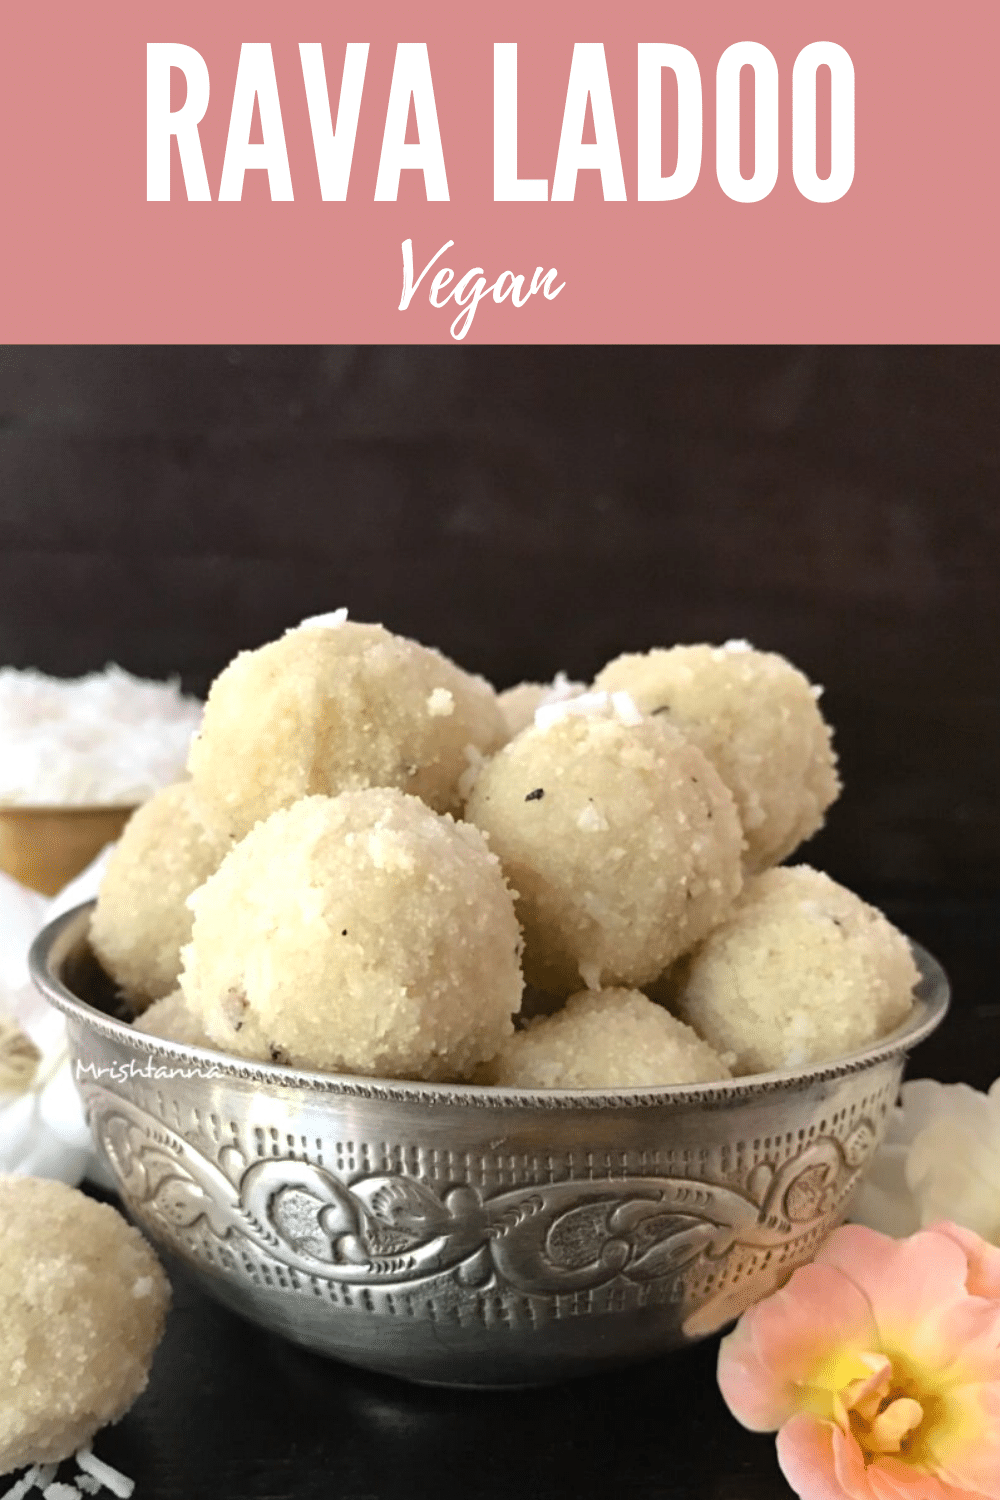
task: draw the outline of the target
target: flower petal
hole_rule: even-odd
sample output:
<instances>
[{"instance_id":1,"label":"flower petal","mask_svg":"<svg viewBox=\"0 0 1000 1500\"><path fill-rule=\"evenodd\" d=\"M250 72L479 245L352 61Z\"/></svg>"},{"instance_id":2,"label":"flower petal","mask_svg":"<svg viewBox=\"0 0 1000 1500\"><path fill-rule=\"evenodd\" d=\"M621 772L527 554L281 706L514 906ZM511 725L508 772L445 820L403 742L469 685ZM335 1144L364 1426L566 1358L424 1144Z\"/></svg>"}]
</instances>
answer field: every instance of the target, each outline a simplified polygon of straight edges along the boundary
<instances>
[{"instance_id":1,"label":"flower petal","mask_svg":"<svg viewBox=\"0 0 1000 1500\"><path fill-rule=\"evenodd\" d=\"M917 1135L907 1157L905 1178L924 1224L943 1218L952 1219L974 1229L989 1240L1000 1236L1000 1120L994 1121L986 1099L978 1095L984 1105L985 1121L982 1128L974 1129L971 1122L944 1117L934 1122Z\"/></svg>"},{"instance_id":2,"label":"flower petal","mask_svg":"<svg viewBox=\"0 0 1000 1500\"><path fill-rule=\"evenodd\" d=\"M942 1085L926 1078L903 1084L900 1106L891 1113L885 1138L850 1208L850 1218L899 1239L939 1219L955 1220L980 1233L987 1240L1000 1244L1000 1078L986 1095L965 1084Z\"/></svg>"},{"instance_id":3,"label":"flower petal","mask_svg":"<svg viewBox=\"0 0 1000 1500\"><path fill-rule=\"evenodd\" d=\"M955 1487L939 1474L931 1473L893 1456L880 1458L866 1470L874 1500L990 1500L988 1494Z\"/></svg>"},{"instance_id":4,"label":"flower petal","mask_svg":"<svg viewBox=\"0 0 1000 1500\"><path fill-rule=\"evenodd\" d=\"M961 1387L949 1393L948 1404L959 1437L950 1441L946 1438L934 1444L935 1465L943 1481L957 1490L993 1500L1000 1500L1000 1382Z\"/></svg>"},{"instance_id":5,"label":"flower petal","mask_svg":"<svg viewBox=\"0 0 1000 1500\"><path fill-rule=\"evenodd\" d=\"M872 1346L875 1333L868 1302L847 1277L832 1267L812 1264L796 1270L784 1288L746 1312L731 1334L721 1341L717 1376L722 1394L735 1417L750 1430L764 1431L777 1429L809 1401L803 1386L813 1378L817 1365L841 1355L849 1357ZM831 1390L864 1370L852 1368Z\"/></svg>"},{"instance_id":6,"label":"flower petal","mask_svg":"<svg viewBox=\"0 0 1000 1500\"><path fill-rule=\"evenodd\" d=\"M892 1456L883 1456L870 1465L867 1472L871 1493L875 1500L960 1500L960 1496L935 1475ZM977 1500L977 1497L967 1496L964 1500Z\"/></svg>"},{"instance_id":7,"label":"flower petal","mask_svg":"<svg viewBox=\"0 0 1000 1500\"><path fill-rule=\"evenodd\" d=\"M1000 1300L1000 1249L986 1241L972 1230L950 1221L940 1221L928 1227L931 1232L943 1234L955 1241L965 1252L968 1264L967 1289L971 1295L986 1298Z\"/></svg>"},{"instance_id":8,"label":"flower petal","mask_svg":"<svg viewBox=\"0 0 1000 1500\"><path fill-rule=\"evenodd\" d=\"M964 1083L945 1085L929 1079L908 1081L902 1086L901 1096L904 1118L903 1130L911 1143L923 1130L942 1119L949 1118L960 1122L967 1128L979 1134L990 1131L990 1097Z\"/></svg>"},{"instance_id":9,"label":"flower petal","mask_svg":"<svg viewBox=\"0 0 1000 1500\"><path fill-rule=\"evenodd\" d=\"M866 1466L863 1454L853 1434L844 1432L839 1427L834 1429L832 1436L832 1448L836 1475L845 1494L867 1500L872 1493L869 1478L870 1468Z\"/></svg>"},{"instance_id":10,"label":"flower petal","mask_svg":"<svg viewBox=\"0 0 1000 1500\"><path fill-rule=\"evenodd\" d=\"M849 1225L836 1230L819 1250L814 1263L834 1266L847 1276L868 1299L879 1334L879 1348L888 1353L904 1349L909 1357L940 1369L953 1363L969 1339L989 1338L989 1329L996 1312L986 1303L970 1298L966 1286L969 1267L965 1252L954 1239L934 1231L922 1231L900 1242L861 1226Z\"/></svg>"},{"instance_id":11,"label":"flower petal","mask_svg":"<svg viewBox=\"0 0 1000 1500\"><path fill-rule=\"evenodd\" d=\"M782 1425L776 1440L778 1463L786 1479L801 1500L866 1500L872 1500L872 1492L868 1484L862 1456L853 1437L844 1434L836 1425L801 1413Z\"/></svg>"},{"instance_id":12,"label":"flower petal","mask_svg":"<svg viewBox=\"0 0 1000 1500\"><path fill-rule=\"evenodd\" d=\"M848 1214L852 1221L896 1238L902 1238L921 1228L919 1212L906 1178L906 1165L909 1145L884 1143L851 1201Z\"/></svg>"}]
</instances>

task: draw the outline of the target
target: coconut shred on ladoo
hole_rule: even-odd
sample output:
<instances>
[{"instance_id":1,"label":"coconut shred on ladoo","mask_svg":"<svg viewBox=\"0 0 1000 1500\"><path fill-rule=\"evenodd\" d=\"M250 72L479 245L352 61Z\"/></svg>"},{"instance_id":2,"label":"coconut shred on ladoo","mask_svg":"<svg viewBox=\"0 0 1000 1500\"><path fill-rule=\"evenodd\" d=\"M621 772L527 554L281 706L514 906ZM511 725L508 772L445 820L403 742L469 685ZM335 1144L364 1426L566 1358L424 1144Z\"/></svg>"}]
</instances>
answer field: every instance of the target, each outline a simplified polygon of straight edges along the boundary
<instances>
[{"instance_id":1,"label":"coconut shred on ladoo","mask_svg":"<svg viewBox=\"0 0 1000 1500\"><path fill-rule=\"evenodd\" d=\"M517 910L525 932L525 976L538 989L566 995L586 987L639 986L657 977L670 962L704 936L723 915L740 888L742 836L733 799L702 752L669 724L642 716L627 698L599 693L540 710L534 725L510 742L482 770L466 806L466 817L484 831L519 897Z\"/></svg>"},{"instance_id":2,"label":"coconut shred on ladoo","mask_svg":"<svg viewBox=\"0 0 1000 1500\"><path fill-rule=\"evenodd\" d=\"M830 731L818 708L819 690L781 655L754 650L744 641L732 641L723 646L692 645L619 656L597 673L595 688L627 691L643 712L667 719L691 739L713 764L735 799L746 841L745 862L748 873L778 864L822 826L826 812L840 791Z\"/></svg>"},{"instance_id":3,"label":"coconut shred on ladoo","mask_svg":"<svg viewBox=\"0 0 1000 1500\"><path fill-rule=\"evenodd\" d=\"M194 916L192 939L185 951L181 984L190 1010L217 1047L234 1054L319 1069L391 1078L462 1079L498 1050L512 1030L521 995L520 932L505 877L478 830L432 811L421 801L393 788L372 789L306 798L257 825L191 899Z\"/></svg>"},{"instance_id":4,"label":"coconut shred on ladoo","mask_svg":"<svg viewBox=\"0 0 1000 1500\"><path fill-rule=\"evenodd\" d=\"M570 680L564 672L558 672L552 682L545 684L524 680L498 694L498 703L505 720L510 739L532 725L537 710L579 696L587 690L584 683Z\"/></svg>"},{"instance_id":5,"label":"coconut shred on ladoo","mask_svg":"<svg viewBox=\"0 0 1000 1500\"><path fill-rule=\"evenodd\" d=\"M464 671L439 652L374 625L347 621L346 610L312 620L257 650L240 653L214 681L206 704L202 731L192 746L188 765L207 818L230 836L241 838L260 820L306 796L390 785L417 796L438 811L460 811L458 784L473 755L490 753L507 737L492 685Z\"/></svg>"}]
</instances>

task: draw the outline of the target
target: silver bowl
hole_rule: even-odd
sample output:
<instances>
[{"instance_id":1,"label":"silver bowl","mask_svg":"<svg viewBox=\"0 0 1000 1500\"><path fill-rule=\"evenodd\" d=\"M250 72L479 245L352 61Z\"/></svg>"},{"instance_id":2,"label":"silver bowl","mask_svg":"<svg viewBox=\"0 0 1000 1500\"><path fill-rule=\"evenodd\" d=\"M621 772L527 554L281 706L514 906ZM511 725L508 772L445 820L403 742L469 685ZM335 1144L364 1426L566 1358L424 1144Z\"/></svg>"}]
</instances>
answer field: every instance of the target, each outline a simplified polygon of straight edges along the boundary
<instances>
[{"instance_id":1,"label":"silver bowl","mask_svg":"<svg viewBox=\"0 0 1000 1500\"><path fill-rule=\"evenodd\" d=\"M94 1132L130 1212L156 1242L182 1258L210 1294L256 1323L311 1349L353 1364L423 1382L476 1387L533 1386L650 1357L704 1337L768 1293L809 1257L840 1219L881 1139L898 1090L906 1052L935 1028L947 1010L948 982L934 959L915 947L922 978L910 1019L876 1045L838 1061L720 1083L601 1092L520 1090L368 1080L250 1062L138 1033L114 1016L114 992L88 949L90 903L51 922L33 946L30 967L39 990L66 1015L75 1072Z\"/></svg>"}]
</instances>

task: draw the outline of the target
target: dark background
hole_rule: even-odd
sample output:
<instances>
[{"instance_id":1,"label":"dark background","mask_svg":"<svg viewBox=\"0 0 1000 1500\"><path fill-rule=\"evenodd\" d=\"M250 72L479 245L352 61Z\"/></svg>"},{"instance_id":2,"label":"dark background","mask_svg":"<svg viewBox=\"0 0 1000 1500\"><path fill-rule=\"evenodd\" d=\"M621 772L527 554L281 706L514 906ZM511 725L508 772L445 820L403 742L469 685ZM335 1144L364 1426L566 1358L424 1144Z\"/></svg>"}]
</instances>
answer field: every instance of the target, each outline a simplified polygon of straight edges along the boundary
<instances>
[{"instance_id":1,"label":"dark background","mask_svg":"<svg viewBox=\"0 0 1000 1500\"><path fill-rule=\"evenodd\" d=\"M232 653L273 637L305 615L340 606L435 645L502 685L562 669L586 677L621 649L738 635L787 654L826 689L825 708L836 727L847 791L809 857L865 893L997 894L1000 846L995 767L1000 736L997 575L1000 558L1000 358L994 348L81 348L12 348L0 353L0 661L73 675L114 660L144 675L177 673L200 693Z\"/></svg>"}]
</instances>

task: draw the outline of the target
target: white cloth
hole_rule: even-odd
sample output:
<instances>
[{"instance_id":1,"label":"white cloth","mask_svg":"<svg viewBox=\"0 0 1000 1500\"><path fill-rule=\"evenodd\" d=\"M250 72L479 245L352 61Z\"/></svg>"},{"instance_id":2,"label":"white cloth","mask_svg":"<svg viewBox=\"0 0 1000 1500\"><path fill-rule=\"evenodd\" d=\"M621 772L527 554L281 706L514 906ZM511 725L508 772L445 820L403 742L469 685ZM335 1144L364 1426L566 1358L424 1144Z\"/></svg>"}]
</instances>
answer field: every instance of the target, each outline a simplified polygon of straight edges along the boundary
<instances>
[{"instance_id":1,"label":"white cloth","mask_svg":"<svg viewBox=\"0 0 1000 1500\"><path fill-rule=\"evenodd\" d=\"M71 1070L64 1018L34 989L28 973L27 954L34 937L49 920L97 894L112 845L107 848L52 900L25 888L0 871L0 1014L13 1018L43 1054L30 1089L17 1095L0 1092L0 1172L56 1178L75 1186L85 1175L102 1186L113 1186L95 1150Z\"/></svg>"}]
</instances>

